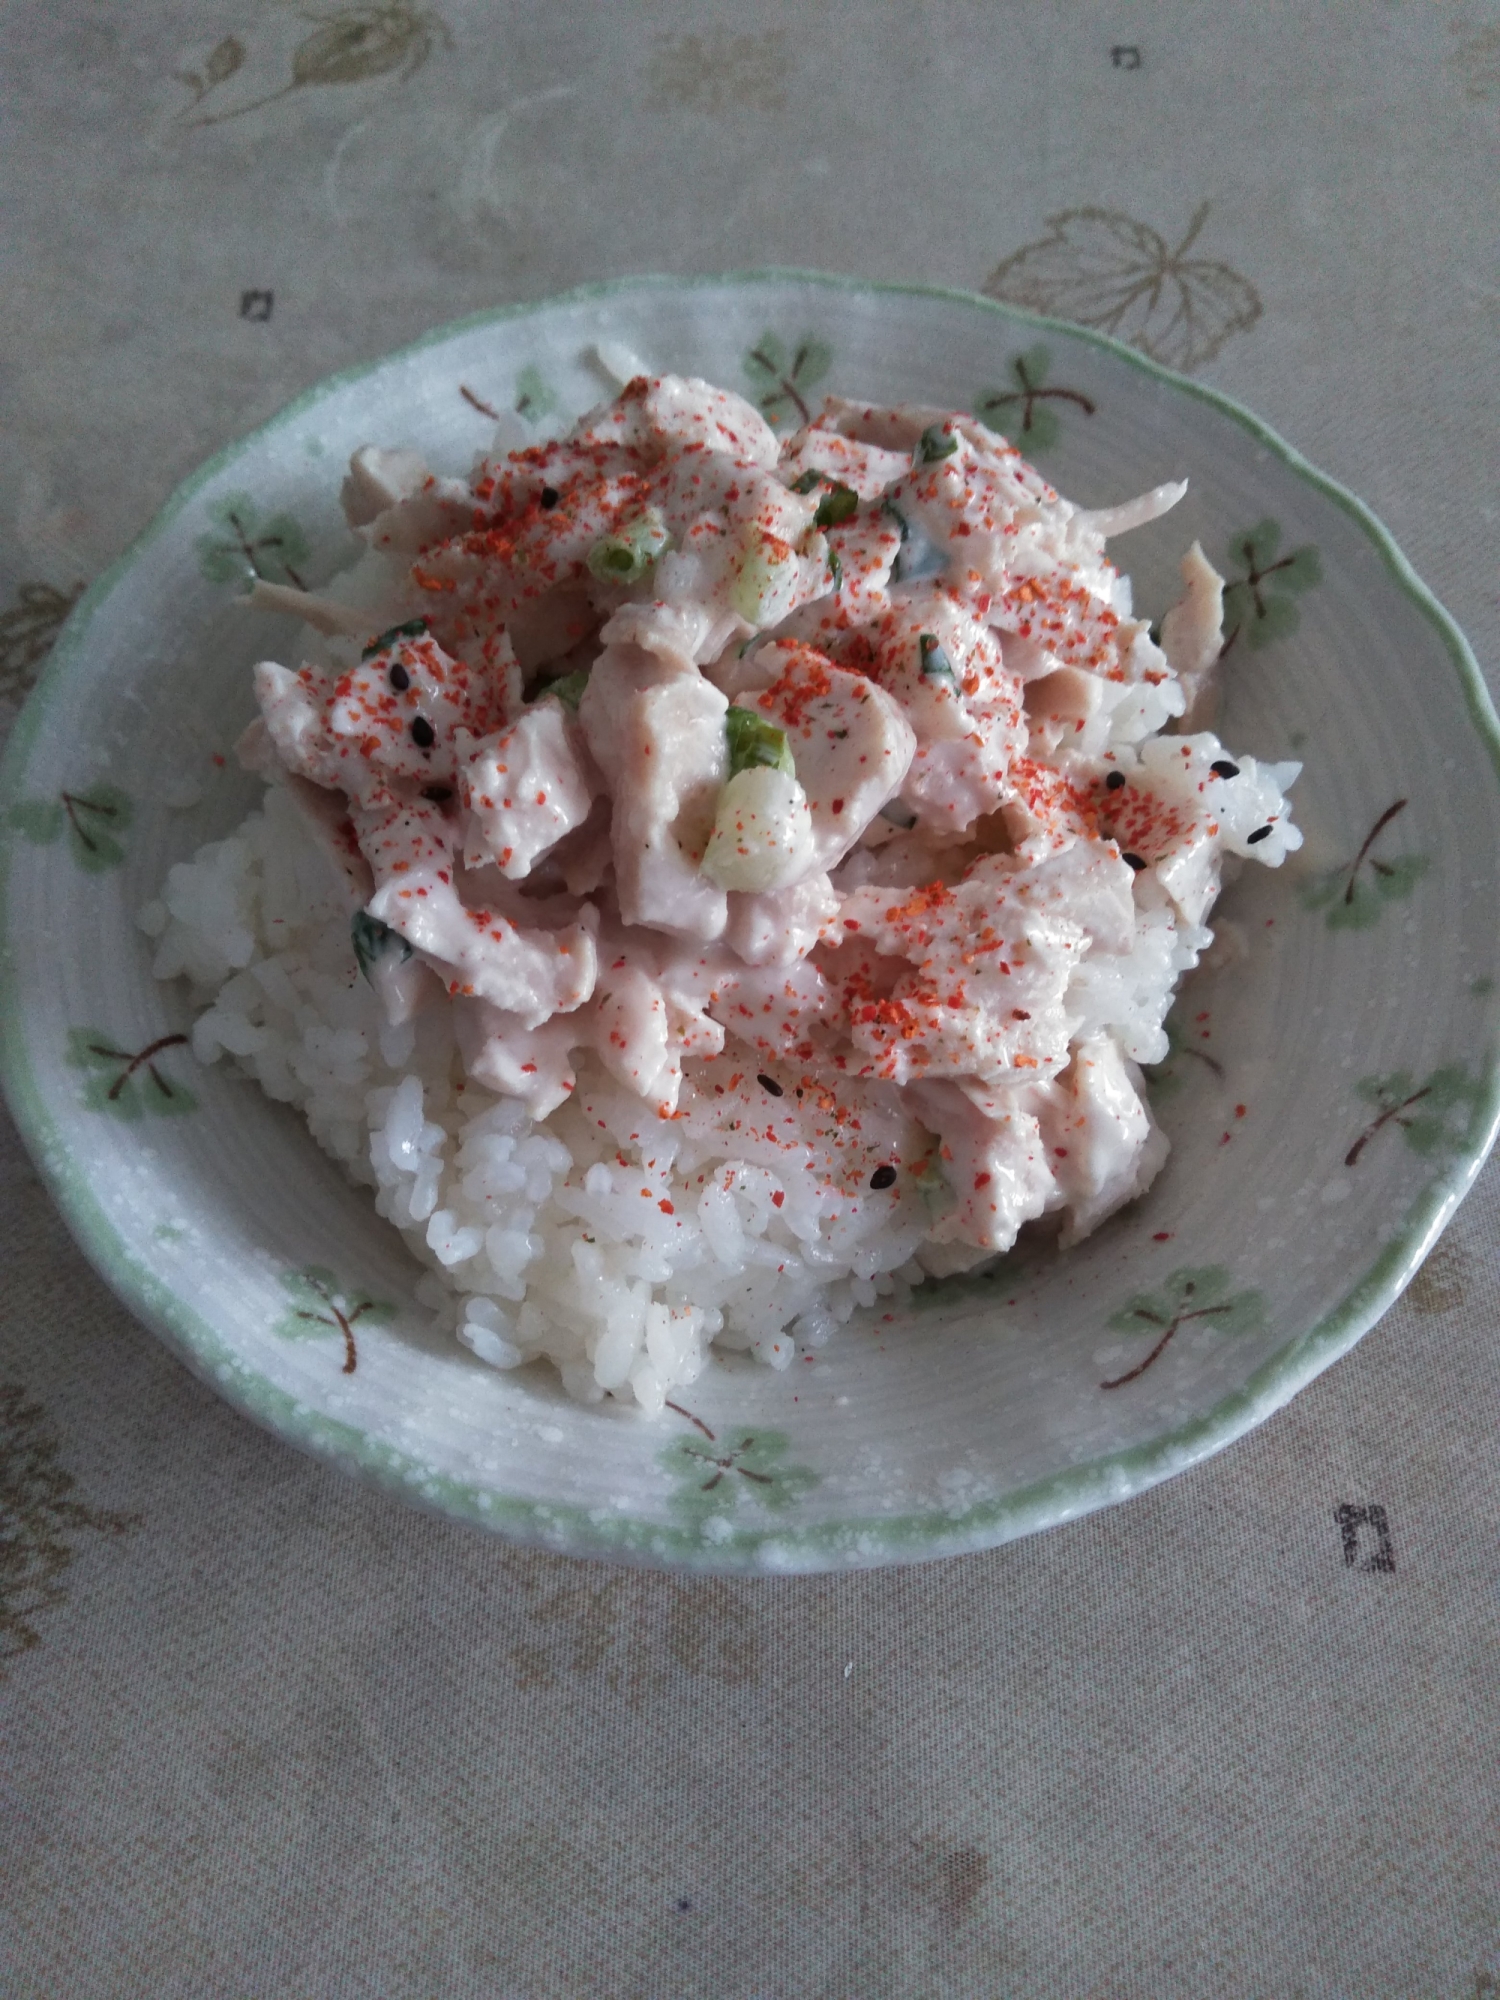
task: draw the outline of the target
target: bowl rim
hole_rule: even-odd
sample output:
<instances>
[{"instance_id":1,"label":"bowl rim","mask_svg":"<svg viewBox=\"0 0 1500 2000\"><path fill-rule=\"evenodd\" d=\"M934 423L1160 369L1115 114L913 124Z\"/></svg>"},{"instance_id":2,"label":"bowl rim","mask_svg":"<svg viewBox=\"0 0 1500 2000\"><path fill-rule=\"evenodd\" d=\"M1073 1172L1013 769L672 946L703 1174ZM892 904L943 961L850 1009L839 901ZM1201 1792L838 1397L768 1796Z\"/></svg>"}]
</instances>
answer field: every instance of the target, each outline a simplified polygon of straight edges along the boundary
<instances>
[{"instance_id":1,"label":"bowl rim","mask_svg":"<svg viewBox=\"0 0 1500 2000\"><path fill-rule=\"evenodd\" d=\"M1006 1495L970 1505L799 1525L738 1526L720 1542L705 1541L696 1529L502 1493L433 1468L347 1422L317 1413L245 1364L218 1332L139 1259L96 1199L87 1173L63 1141L26 1055L10 926L10 884L20 837L4 825L53 701L86 646L90 626L120 581L220 473L331 394L464 333L569 306L641 293L800 285L848 295L931 299L977 308L1002 321L1086 342L1226 416L1291 472L1339 507L1376 548L1388 576L1436 632L1459 678L1470 720L1500 781L1500 722L1477 662L1460 628L1418 576L1386 527L1354 493L1318 469L1240 402L1099 331L959 288L887 282L793 267L767 266L715 274L624 276L480 311L430 329L415 341L319 379L255 428L231 440L178 485L150 522L78 598L14 726L0 765L0 1085L33 1163L84 1257L127 1307L230 1405L291 1445L434 1513L497 1531L512 1541L626 1563L717 1573L824 1571L939 1558L985 1549L1134 1496L1226 1447L1270 1416L1355 1343L1396 1300L1477 1175L1500 1128L1500 1050L1482 1050L1482 1095L1474 1140L1423 1191L1379 1255L1331 1310L1268 1357L1246 1382L1207 1410L1148 1441L1103 1454Z\"/></svg>"}]
</instances>

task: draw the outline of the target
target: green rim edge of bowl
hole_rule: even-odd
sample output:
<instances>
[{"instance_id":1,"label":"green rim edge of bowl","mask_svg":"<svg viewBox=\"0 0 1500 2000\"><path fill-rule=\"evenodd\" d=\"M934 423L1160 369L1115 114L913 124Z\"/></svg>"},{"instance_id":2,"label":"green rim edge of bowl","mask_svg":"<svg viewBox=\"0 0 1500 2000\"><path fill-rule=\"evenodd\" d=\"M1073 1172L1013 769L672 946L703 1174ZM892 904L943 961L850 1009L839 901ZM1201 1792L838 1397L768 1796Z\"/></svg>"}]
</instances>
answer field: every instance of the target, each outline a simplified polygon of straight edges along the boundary
<instances>
[{"instance_id":1,"label":"green rim edge of bowl","mask_svg":"<svg viewBox=\"0 0 1500 2000\"><path fill-rule=\"evenodd\" d=\"M1075 1466L1000 1499L968 1507L791 1527L739 1528L712 1544L693 1529L498 1494L432 1470L347 1423L319 1416L242 1364L216 1331L131 1254L59 1138L15 1031L0 1039L0 1083L31 1156L80 1248L110 1288L231 1405L296 1447L431 1510L547 1548L700 1570L773 1573L873 1565L916 1556L931 1559L981 1550L1130 1497L1211 1455L1265 1420L1352 1345L1394 1302L1478 1173L1500 1128L1500 1059L1494 1046L1484 1053L1481 1138L1415 1201L1392 1240L1335 1309L1264 1362L1244 1385L1201 1416L1152 1441ZM1170 370L1108 335L955 288L887 283L792 268L769 268L694 277L628 276L473 314L432 330L405 347L323 378L251 432L232 441L179 486L144 531L87 590L75 606L16 724L0 765L0 815L15 797L52 693L61 685L97 611L123 575L224 467L332 392L467 330L631 292L800 283L832 291L944 299L1091 344L1221 412L1351 518L1375 546L1391 578L1436 630L1459 677L1471 718L1500 780L1500 722L1468 642L1373 512L1232 398ZM13 1021L16 1000L7 908L15 837L0 835L0 1022Z\"/></svg>"}]
</instances>

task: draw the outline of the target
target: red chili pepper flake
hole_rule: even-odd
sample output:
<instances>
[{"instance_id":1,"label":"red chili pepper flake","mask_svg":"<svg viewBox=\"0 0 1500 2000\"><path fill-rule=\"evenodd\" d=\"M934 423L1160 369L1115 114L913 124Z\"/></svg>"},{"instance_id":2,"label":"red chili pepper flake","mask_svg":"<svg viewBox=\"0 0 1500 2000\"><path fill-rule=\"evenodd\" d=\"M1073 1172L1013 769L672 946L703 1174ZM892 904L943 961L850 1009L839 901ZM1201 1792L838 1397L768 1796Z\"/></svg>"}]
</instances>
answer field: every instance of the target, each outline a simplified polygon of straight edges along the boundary
<instances>
[{"instance_id":1,"label":"red chili pepper flake","mask_svg":"<svg viewBox=\"0 0 1500 2000\"><path fill-rule=\"evenodd\" d=\"M664 1214L670 1216L675 1215L675 1209L673 1203L668 1199L661 1199L658 1204L660 1211Z\"/></svg>"},{"instance_id":2,"label":"red chili pepper flake","mask_svg":"<svg viewBox=\"0 0 1500 2000\"><path fill-rule=\"evenodd\" d=\"M783 1191L779 1190L774 1190L770 1196L773 1206L779 1209L784 1205L785 1195Z\"/></svg>"},{"instance_id":3,"label":"red chili pepper flake","mask_svg":"<svg viewBox=\"0 0 1500 2000\"><path fill-rule=\"evenodd\" d=\"M1237 1104L1235 1107L1235 1114L1236 1118L1244 1118L1247 1114L1247 1106L1243 1104Z\"/></svg>"},{"instance_id":4,"label":"red chili pepper flake","mask_svg":"<svg viewBox=\"0 0 1500 2000\"><path fill-rule=\"evenodd\" d=\"M976 1191L990 1184L992 1176L989 1172L984 1172L977 1175L974 1180L974 1187Z\"/></svg>"},{"instance_id":5,"label":"red chili pepper flake","mask_svg":"<svg viewBox=\"0 0 1500 2000\"><path fill-rule=\"evenodd\" d=\"M220 753L214 753L211 760L216 767L221 768L225 766L225 757Z\"/></svg>"},{"instance_id":6,"label":"red chili pepper flake","mask_svg":"<svg viewBox=\"0 0 1500 2000\"><path fill-rule=\"evenodd\" d=\"M1171 1240L1172 1232L1162 1231L1154 1233L1152 1240L1158 1242L1165 1242Z\"/></svg>"}]
</instances>

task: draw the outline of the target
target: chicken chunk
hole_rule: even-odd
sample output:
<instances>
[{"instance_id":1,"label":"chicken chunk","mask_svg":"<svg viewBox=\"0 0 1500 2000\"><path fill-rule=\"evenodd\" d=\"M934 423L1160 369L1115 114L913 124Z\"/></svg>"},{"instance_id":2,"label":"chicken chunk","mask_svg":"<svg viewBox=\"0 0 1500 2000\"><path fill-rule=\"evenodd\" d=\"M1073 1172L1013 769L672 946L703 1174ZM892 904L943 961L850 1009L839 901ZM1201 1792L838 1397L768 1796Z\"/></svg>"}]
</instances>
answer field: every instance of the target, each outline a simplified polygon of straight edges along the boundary
<instances>
[{"instance_id":1,"label":"chicken chunk","mask_svg":"<svg viewBox=\"0 0 1500 2000\"><path fill-rule=\"evenodd\" d=\"M899 702L869 678L840 669L810 647L779 640L757 650L755 665L777 677L758 694L741 696L741 705L759 708L785 732L811 817L812 841L806 872L828 872L849 852L876 814L900 790L917 750L917 737Z\"/></svg>"},{"instance_id":2,"label":"chicken chunk","mask_svg":"<svg viewBox=\"0 0 1500 2000\"><path fill-rule=\"evenodd\" d=\"M729 703L697 670L679 671L628 639L607 646L594 666L580 702L579 716L590 751L614 798L612 837L617 892L623 920L706 941L722 935L727 919L726 892L699 871L712 830L719 793L729 771L724 719Z\"/></svg>"},{"instance_id":3,"label":"chicken chunk","mask_svg":"<svg viewBox=\"0 0 1500 2000\"><path fill-rule=\"evenodd\" d=\"M584 746L580 729L558 698L537 702L507 728L475 745L458 767L458 794L474 829L466 859L472 867L493 860L509 880L527 877L537 859L586 819L602 784Z\"/></svg>"}]
</instances>

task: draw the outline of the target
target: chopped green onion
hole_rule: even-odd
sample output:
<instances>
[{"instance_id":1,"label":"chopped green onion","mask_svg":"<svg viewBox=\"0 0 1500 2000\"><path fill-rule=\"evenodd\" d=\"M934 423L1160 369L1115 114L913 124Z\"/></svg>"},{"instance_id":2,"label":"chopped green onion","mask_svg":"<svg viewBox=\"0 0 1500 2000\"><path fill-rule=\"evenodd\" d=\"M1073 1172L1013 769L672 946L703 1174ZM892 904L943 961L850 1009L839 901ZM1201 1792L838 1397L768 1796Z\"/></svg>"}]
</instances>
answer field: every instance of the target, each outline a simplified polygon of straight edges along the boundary
<instances>
[{"instance_id":1,"label":"chopped green onion","mask_svg":"<svg viewBox=\"0 0 1500 2000\"><path fill-rule=\"evenodd\" d=\"M555 695L570 710L577 712L582 694L589 680L590 669L586 667L558 678L539 689L534 699L539 700Z\"/></svg>"},{"instance_id":2,"label":"chopped green onion","mask_svg":"<svg viewBox=\"0 0 1500 2000\"><path fill-rule=\"evenodd\" d=\"M829 544L828 551L828 558L829 566L833 579L835 590L840 589L842 584L842 563L837 549Z\"/></svg>"},{"instance_id":3,"label":"chopped green onion","mask_svg":"<svg viewBox=\"0 0 1500 2000\"><path fill-rule=\"evenodd\" d=\"M918 463L931 464L952 456L958 450L958 435L944 431L942 425L934 425L923 431L918 444Z\"/></svg>"},{"instance_id":4,"label":"chopped green onion","mask_svg":"<svg viewBox=\"0 0 1500 2000\"><path fill-rule=\"evenodd\" d=\"M640 580L669 546L670 538L659 513L653 508L623 526L616 534L602 538L589 553L587 563L590 572L601 581L629 584Z\"/></svg>"},{"instance_id":5,"label":"chopped green onion","mask_svg":"<svg viewBox=\"0 0 1500 2000\"><path fill-rule=\"evenodd\" d=\"M859 499L855 491L842 483L834 482L830 490L821 500L814 517L814 527L824 529L838 525L852 517L858 509Z\"/></svg>"},{"instance_id":6,"label":"chopped green onion","mask_svg":"<svg viewBox=\"0 0 1500 2000\"><path fill-rule=\"evenodd\" d=\"M952 1190L935 1154L924 1164L921 1172L915 1176L914 1185L930 1215L934 1216L941 1211L946 1196L951 1201Z\"/></svg>"},{"instance_id":7,"label":"chopped green onion","mask_svg":"<svg viewBox=\"0 0 1500 2000\"><path fill-rule=\"evenodd\" d=\"M428 628L426 619L419 617L388 629L379 635L362 649L362 658L369 658L404 638L416 638L426 636Z\"/></svg>"},{"instance_id":8,"label":"chopped green onion","mask_svg":"<svg viewBox=\"0 0 1500 2000\"><path fill-rule=\"evenodd\" d=\"M386 951L394 939L401 944L401 959L403 963L412 956L412 945L386 924L362 909L355 912L351 922L351 941L359 968L368 981L372 963Z\"/></svg>"},{"instance_id":9,"label":"chopped green onion","mask_svg":"<svg viewBox=\"0 0 1500 2000\"><path fill-rule=\"evenodd\" d=\"M781 728L754 711L731 705L726 712L725 724L729 758L729 777L758 766L767 766L791 776L795 774L795 766L786 734Z\"/></svg>"},{"instance_id":10,"label":"chopped green onion","mask_svg":"<svg viewBox=\"0 0 1500 2000\"><path fill-rule=\"evenodd\" d=\"M731 608L750 625L758 626L778 621L787 607L777 605L779 590L787 575L786 565L792 553L787 544L753 529L731 591Z\"/></svg>"},{"instance_id":11,"label":"chopped green onion","mask_svg":"<svg viewBox=\"0 0 1500 2000\"><path fill-rule=\"evenodd\" d=\"M934 634L922 633L919 638L922 677L934 680L945 679L956 688L956 678L950 660Z\"/></svg>"},{"instance_id":12,"label":"chopped green onion","mask_svg":"<svg viewBox=\"0 0 1500 2000\"><path fill-rule=\"evenodd\" d=\"M801 495L809 494L816 489L825 476L816 468L805 470L792 484L790 490Z\"/></svg>"},{"instance_id":13,"label":"chopped green onion","mask_svg":"<svg viewBox=\"0 0 1500 2000\"><path fill-rule=\"evenodd\" d=\"M892 564L889 581L893 584L903 580L905 550L910 537L910 528L906 518L888 498L882 501L880 511L893 519L899 531L900 545Z\"/></svg>"}]
</instances>

